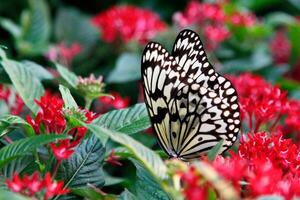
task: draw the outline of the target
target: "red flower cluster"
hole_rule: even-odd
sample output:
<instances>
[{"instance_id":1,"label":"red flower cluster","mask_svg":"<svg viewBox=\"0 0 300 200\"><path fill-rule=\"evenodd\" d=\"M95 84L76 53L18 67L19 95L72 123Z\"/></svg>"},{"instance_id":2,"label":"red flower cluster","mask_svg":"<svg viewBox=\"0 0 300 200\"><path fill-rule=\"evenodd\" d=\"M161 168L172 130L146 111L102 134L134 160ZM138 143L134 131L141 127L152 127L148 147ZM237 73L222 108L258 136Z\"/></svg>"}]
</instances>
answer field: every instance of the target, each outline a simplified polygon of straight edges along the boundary
<instances>
[{"instance_id":1,"label":"red flower cluster","mask_svg":"<svg viewBox=\"0 0 300 200\"><path fill-rule=\"evenodd\" d=\"M191 200L208 199L208 192L209 186L207 183L201 184L201 179L203 179L193 166L191 167L190 167L186 173L182 174L181 175L181 179L182 181L185 185L184 190L183 192L187 200Z\"/></svg>"},{"instance_id":2,"label":"red flower cluster","mask_svg":"<svg viewBox=\"0 0 300 200\"><path fill-rule=\"evenodd\" d=\"M104 41L109 42L113 42L120 39L126 42L132 40L136 40L142 42L148 41L150 39L155 36L156 33L163 31L166 27L165 23L160 20L158 15L149 10L136 7L128 5L122 6L116 6L112 7L105 11L100 13L92 18L92 23L97 27L101 29L101 33Z\"/></svg>"},{"instance_id":3,"label":"red flower cluster","mask_svg":"<svg viewBox=\"0 0 300 200\"><path fill-rule=\"evenodd\" d=\"M230 36L229 32L225 25L226 17L224 10L223 12L222 4L212 3L202 3L194 1L191 1L187 6L185 10L182 12L175 13L173 18L176 24L177 24L181 27L185 27L194 24L199 25L204 28L204 34L208 40L207 46L210 49L216 48L218 44L226 39Z\"/></svg>"},{"instance_id":4,"label":"red flower cluster","mask_svg":"<svg viewBox=\"0 0 300 200\"><path fill-rule=\"evenodd\" d=\"M246 27L253 26L256 22L256 18L254 14L250 13L234 12L233 14L229 16L229 22L232 22L230 23L236 26L241 26Z\"/></svg>"},{"instance_id":5,"label":"red flower cluster","mask_svg":"<svg viewBox=\"0 0 300 200\"><path fill-rule=\"evenodd\" d=\"M271 131L276 128L280 119L282 115L286 113L287 105L287 99L286 92L284 92L277 87L272 85L268 83L263 79L259 76L247 73L239 75L238 77L229 77L235 86L239 95L239 99L241 111L241 116L242 120L247 120L248 122L249 129L255 132L257 132L262 125L268 123Z\"/></svg>"},{"instance_id":6,"label":"red flower cluster","mask_svg":"<svg viewBox=\"0 0 300 200\"><path fill-rule=\"evenodd\" d=\"M275 35L270 42L269 47L270 51L275 63L278 64L288 63L290 55L291 51L291 45L289 40L286 35L286 32L283 30L278 30Z\"/></svg>"},{"instance_id":7,"label":"red flower cluster","mask_svg":"<svg viewBox=\"0 0 300 200\"><path fill-rule=\"evenodd\" d=\"M48 92L46 92L44 96L41 97L40 101L35 100L35 103L40 106L40 110L37 115L35 119L33 119L28 115L26 118L28 123L30 123L34 129L37 134L40 134L42 126L43 124L43 127L47 133L51 133L58 134L62 133L65 129L66 125L66 121L64 117L62 107L63 109L63 100L57 96L53 95Z\"/></svg>"},{"instance_id":8,"label":"red flower cluster","mask_svg":"<svg viewBox=\"0 0 300 200\"><path fill-rule=\"evenodd\" d=\"M113 149L106 160L106 162L112 165L113 166L122 166L122 164L119 160L119 155L118 157L115 153L115 150Z\"/></svg>"},{"instance_id":9,"label":"red flower cluster","mask_svg":"<svg viewBox=\"0 0 300 200\"><path fill-rule=\"evenodd\" d=\"M215 160L211 163L212 167L226 180L231 183L239 194L244 197L252 199L262 195L271 195L273 194L280 195L289 200L300 195L300 181L299 177L300 167L300 153L296 145L292 143L291 139L284 139L280 134L269 136L264 132L260 133L256 133L252 135L248 134L249 140L242 139L237 155L231 151L231 157L227 157L217 156ZM203 197L201 199L206 199L209 189L213 189L210 183L206 181L192 165L187 172L181 174L181 178L184 184L184 195L189 200L197 199L197 196ZM245 184L241 184L242 180ZM205 160L202 162L209 162Z\"/></svg>"},{"instance_id":10,"label":"red flower cluster","mask_svg":"<svg viewBox=\"0 0 300 200\"><path fill-rule=\"evenodd\" d=\"M27 116L27 122L31 124L37 134L39 134L45 130L49 134L60 134L64 132L66 128L66 120L63 111L63 100L57 96L53 95L47 92L44 96L42 96L40 101L34 101L39 105L40 109L35 119L33 119L29 116ZM52 150L54 155L58 161L69 158L74 152L74 148L79 144L84 137L87 131L86 127L75 127L69 131L68 135L72 136L72 139L68 139L60 140L55 143L51 143L50 146ZM89 111L85 110L84 112L85 118L85 122L88 123L92 122L98 115Z\"/></svg>"},{"instance_id":11,"label":"red flower cluster","mask_svg":"<svg viewBox=\"0 0 300 200\"><path fill-rule=\"evenodd\" d=\"M16 115L17 115L21 114L24 108L24 103L20 96L17 93L13 92L11 88L7 87L3 86L5 85L0 84L0 101L3 100L6 104L11 114Z\"/></svg>"},{"instance_id":12,"label":"red flower cluster","mask_svg":"<svg viewBox=\"0 0 300 200\"><path fill-rule=\"evenodd\" d=\"M129 103L129 97L126 97L122 98L120 94L116 92L112 92L110 93L114 98L114 99L110 97L106 96L103 96L99 98L100 102L107 106L114 107L112 108L118 109L122 109L128 107Z\"/></svg>"},{"instance_id":13,"label":"red flower cluster","mask_svg":"<svg viewBox=\"0 0 300 200\"><path fill-rule=\"evenodd\" d=\"M81 48L79 44L77 43L72 44L70 47L66 46L66 45L63 41L56 46L50 48L46 55L46 57L50 60L54 62L57 61L61 62L67 66L70 65L75 56L79 54L81 50Z\"/></svg>"},{"instance_id":14,"label":"red flower cluster","mask_svg":"<svg viewBox=\"0 0 300 200\"><path fill-rule=\"evenodd\" d=\"M69 189L64 188L64 183L63 181L59 181L57 182L53 180L50 174L51 173L46 173L44 179L41 179L38 172L36 171L31 176L25 175L22 179L18 174L14 174L12 180L8 179L7 178L6 183L8 187L11 191L25 195L35 199L39 199L37 197L43 196L43 200L47 200L57 195L61 195L65 194L69 192Z\"/></svg>"}]
</instances>

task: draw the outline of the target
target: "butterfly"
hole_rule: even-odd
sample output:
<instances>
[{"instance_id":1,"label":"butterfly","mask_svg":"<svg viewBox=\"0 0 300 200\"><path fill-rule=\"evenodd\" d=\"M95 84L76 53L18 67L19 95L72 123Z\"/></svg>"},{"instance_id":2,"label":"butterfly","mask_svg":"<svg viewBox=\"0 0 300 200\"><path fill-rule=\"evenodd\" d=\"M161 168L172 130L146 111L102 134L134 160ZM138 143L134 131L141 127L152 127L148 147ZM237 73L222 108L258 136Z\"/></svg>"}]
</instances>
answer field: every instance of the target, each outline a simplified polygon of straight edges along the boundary
<instances>
[{"instance_id":1,"label":"butterfly","mask_svg":"<svg viewBox=\"0 0 300 200\"><path fill-rule=\"evenodd\" d=\"M143 51L141 63L141 70L145 101L152 126L162 148L169 156L184 160L188 160L196 158L206 153L222 140L223 141L220 152L223 152L233 145L237 138L240 128L240 112L237 93L231 82L226 78L217 73L213 67L209 62L202 43L198 34L191 30L185 29L178 34L171 55L160 43L149 42Z\"/></svg>"}]
</instances>

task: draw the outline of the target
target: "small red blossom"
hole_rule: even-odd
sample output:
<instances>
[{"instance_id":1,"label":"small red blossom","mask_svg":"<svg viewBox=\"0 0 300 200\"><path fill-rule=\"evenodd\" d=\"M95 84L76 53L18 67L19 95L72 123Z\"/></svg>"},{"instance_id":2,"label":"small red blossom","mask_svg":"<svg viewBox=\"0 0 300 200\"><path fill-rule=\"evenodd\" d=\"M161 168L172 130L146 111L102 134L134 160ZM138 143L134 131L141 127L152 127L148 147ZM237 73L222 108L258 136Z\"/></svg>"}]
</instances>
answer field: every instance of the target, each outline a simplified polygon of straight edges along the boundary
<instances>
[{"instance_id":1,"label":"small red blossom","mask_svg":"<svg viewBox=\"0 0 300 200\"><path fill-rule=\"evenodd\" d=\"M284 125L284 131L288 133L295 133L297 134L298 139L300 139L300 135L296 133L298 133L300 133L300 114L299 116L300 110L300 101L298 100L289 100L287 104L287 117L285 118Z\"/></svg>"},{"instance_id":2,"label":"small red blossom","mask_svg":"<svg viewBox=\"0 0 300 200\"><path fill-rule=\"evenodd\" d=\"M118 157L115 153L115 150L113 149L106 160L106 162L112 165L113 166L122 166L122 164L123 163L119 162L119 155Z\"/></svg>"},{"instance_id":3,"label":"small red blossom","mask_svg":"<svg viewBox=\"0 0 300 200\"><path fill-rule=\"evenodd\" d=\"M212 164L213 166L216 170L219 173L227 180L231 181L232 184L236 189L238 192L240 189L240 181L243 180L244 175L245 177L245 172L247 168L247 162L242 158L233 154L232 153L232 157L229 157L225 158L221 156L217 156L213 162Z\"/></svg>"},{"instance_id":4,"label":"small red blossom","mask_svg":"<svg viewBox=\"0 0 300 200\"><path fill-rule=\"evenodd\" d=\"M218 44L226 39L230 36L230 34L228 30L225 26L221 25L208 25L204 27L204 31L205 35L209 40L209 45L210 49L215 48Z\"/></svg>"},{"instance_id":5,"label":"small red blossom","mask_svg":"<svg viewBox=\"0 0 300 200\"><path fill-rule=\"evenodd\" d=\"M21 114L23 110L25 105L22 99L19 94L17 94L13 89L9 87L5 87L4 85L0 84L0 101L3 100L6 104L10 112L10 114L16 115L20 115ZM13 101L10 100L13 99Z\"/></svg>"},{"instance_id":6,"label":"small red blossom","mask_svg":"<svg viewBox=\"0 0 300 200\"><path fill-rule=\"evenodd\" d=\"M44 186L46 189L46 191L44 199L45 200L49 199L57 195L61 195L66 194L70 191L68 190L70 189L64 188L64 183L63 181L59 181L57 182L53 180L49 172L47 173L46 174L44 180Z\"/></svg>"},{"instance_id":7,"label":"small red blossom","mask_svg":"<svg viewBox=\"0 0 300 200\"><path fill-rule=\"evenodd\" d=\"M123 40L125 42L132 40L136 40L141 42L145 42L154 37L157 33L162 31L166 29L166 24L160 20L158 15L147 9L144 9L128 5L124 5L122 6L114 6L105 11L102 12L92 18L92 23L97 27L101 29L102 36L104 41L109 42L113 42L119 39Z\"/></svg>"},{"instance_id":8,"label":"small red blossom","mask_svg":"<svg viewBox=\"0 0 300 200\"><path fill-rule=\"evenodd\" d=\"M14 173L13 176L12 180L7 179L6 182L7 185L10 190L14 192L21 192L26 186L23 181L22 181L17 173Z\"/></svg>"},{"instance_id":9,"label":"small red blossom","mask_svg":"<svg viewBox=\"0 0 300 200\"><path fill-rule=\"evenodd\" d=\"M186 172L182 173L180 173L181 175L181 179L184 184L184 186L183 193L186 199L189 200L207 199L208 191L208 186L207 182L203 183L201 183L202 178L200 175L192 165Z\"/></svg>"},{"instance_id":10,"label":"small red blossom","mask_svg":"<svg viewBox=\"0 0 300 200\"><path fill-rule=\"evenodd\" d=\"M116 92L111 92L111 94L114 98L114 99L110 97L106 96L101 97L99 98L100 102L101 102L106 105L110 106L116 109L122 109L128 107L129 103L129 97L122 98L120 94Z\"/></svg>"},{"instance_id":11,"label":"small red blossom","mask_svg":"<svg viewBox=\"0 0 300 200\"><path fill-rule=\"evenodd\" d=\"M42 96L40 101L35 100L35 103L40 106L40 110L35 119L33 119L29 116L26 117L28 123L30 123L38 135L40 132L40 130L42 123L47 133L53 133L58 134L62 133L65 129L66 125L66 121L64 117L62 109L63 107L63 101L62 99L47 92L44 96Z\"/></svg>"},{"instance_id":12,"label":"small red blossom","mask_svg":"<svg viewBox=\"0 0 300 200\"><path fill-rule=\"evenodd\" d=\"M57 195L61 195L65 194L69 192L69 189L65 188L64 187L64 183L63 181L59 181L57 182L52 179L50 174L49 172L45 175L44 179L40 178L39 172L35 171L31 176L25 174L23 178L22 178L16 173L14 173L12 180L8 179L7 178L6 183L8 187L11 191L37 199L37 196L39 196L45 192L44 200L47 200Z\"/></svg>"},{"instance_id":13,"label":"small red blossom","mask_svg":"<svg viewBox=\"0 0 300 200\"><path fill-rule=\"evenodd\" d=\"M50 146L56 159L58 160L62 160L67 159L74 153L74 147L79 143L73 143L69 140L71 139L63 139L65 140L60 140L56 143L51 143Z\"/></svg>"},{"instance_id":14,"label":"small red blossom","mask_svg":"<svg viewBox=\"0 0 300 200\"><path fill-rule=\"evenodd\" d=\"M53 47L50 48L46 55L46 57L50 60L54 62L60 61L61 62L67 66L69 66L74 58L75 56L79 54L81 50L81 46L77 43L73 43L72 45L68 47L64 42L62 42L57 45Z\"/></svg>"},{"instance_id":15,"label":"small red blossom","mask_svg":"<svg viewBox=\"0 0 300 200\"><path fill-rule=\"evenodd\" d=\"M85 110L85 114L86 120L85 121L86 123L90 123L95 119L100 116L98 115L100 114L95 113L91 111Z\"/></svg>"},{"instance_id":16,"label":"small red blossom","mask_svg":"<svg viewBox=\"0 0 300 200\"><path fill-rule=\"evenodd\" d=\"M238 26L243 26L248 27L253 26L256 22L256 18L254 14L250 13L234 12L230 17L229 15L229 20L233 25Z\"/></svg>"},{"instance_id":17,"label":"small red blossom","mask_svg":"<svg viewBox=\"0 0 300 200\"><path fill-rule=\"evenodd\" d=\"M283 30L278 30L275 35L270 42L269 47L271 53L275 63L278 64L286 63L290 60L289 59L291 52L291 44L289 40L286 35L285 31Z\"/></svg>"}]
</instances>

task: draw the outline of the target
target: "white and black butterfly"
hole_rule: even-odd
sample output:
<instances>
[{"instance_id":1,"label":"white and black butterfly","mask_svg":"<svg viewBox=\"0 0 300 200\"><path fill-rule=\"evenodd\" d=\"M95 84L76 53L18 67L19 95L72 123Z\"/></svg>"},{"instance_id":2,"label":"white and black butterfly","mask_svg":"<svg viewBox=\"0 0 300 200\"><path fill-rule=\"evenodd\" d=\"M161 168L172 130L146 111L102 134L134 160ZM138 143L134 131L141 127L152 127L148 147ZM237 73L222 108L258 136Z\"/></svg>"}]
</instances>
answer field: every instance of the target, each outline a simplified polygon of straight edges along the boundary
<instances>
[{"instance_id":1,"label":"white and black butterfly","mask_svg":"<svg viewBox=\"0 0 300 200\"><path fill-rule=\"evenodd\" d=\"M190 30L183 30L178 35L171 55L159 44L151 41L145 48L142 57L142 76L144 91L145 101L155 133L161 146L169 156L187 160L196 158L205 153L215 146L220 140L224 140L221 150L223 152L233 145L236 140L240 127L240 112L238 102L238 97L236 91L229 80L217 73L207 59L207 55L204 51L202 42L197 34Z\"/></svg>"}]
</instances>

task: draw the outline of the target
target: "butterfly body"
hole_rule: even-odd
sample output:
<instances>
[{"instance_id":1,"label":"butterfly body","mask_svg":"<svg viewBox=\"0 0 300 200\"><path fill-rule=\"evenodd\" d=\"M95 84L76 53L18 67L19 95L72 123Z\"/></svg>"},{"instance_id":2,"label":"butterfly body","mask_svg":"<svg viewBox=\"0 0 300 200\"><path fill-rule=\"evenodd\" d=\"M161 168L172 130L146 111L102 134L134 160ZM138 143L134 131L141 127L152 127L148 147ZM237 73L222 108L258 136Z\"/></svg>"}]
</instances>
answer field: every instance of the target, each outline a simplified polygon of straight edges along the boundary
<instances>
[{"instance_id":1,"label":"butterfly body","mask_svg":"<svg viewBox=\"0 0 300 200\"><path fill-rule=\"evenodd\" d=\"M240 126L238 99L237 94L230 81L218 74L209 62L203 48L203 45L198 35L194 32L190 30L183 30L178 35L171 54L158 43L150 42L145 48L142 58L142 77L144 89L145 102L155 132L158 138L160 145L166 153L173 157L185 160L196 158L205 153L215 146L220 140L224 140L221 151L228 149L236 141Z\"/></svg>"}]
</instances>

